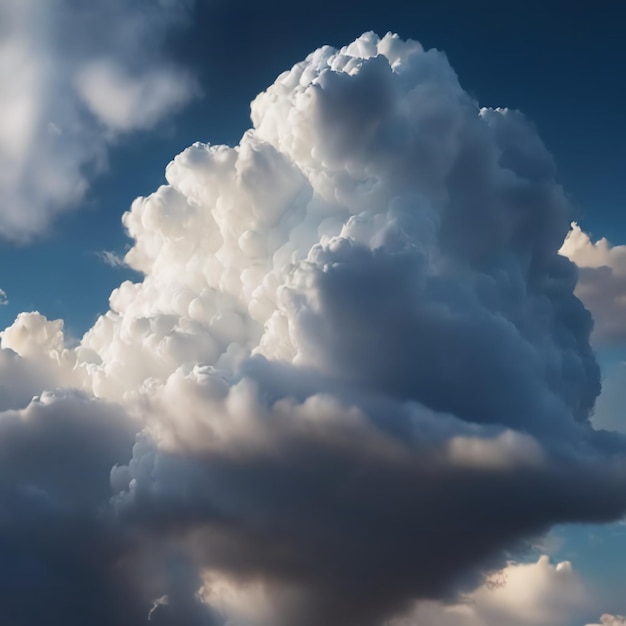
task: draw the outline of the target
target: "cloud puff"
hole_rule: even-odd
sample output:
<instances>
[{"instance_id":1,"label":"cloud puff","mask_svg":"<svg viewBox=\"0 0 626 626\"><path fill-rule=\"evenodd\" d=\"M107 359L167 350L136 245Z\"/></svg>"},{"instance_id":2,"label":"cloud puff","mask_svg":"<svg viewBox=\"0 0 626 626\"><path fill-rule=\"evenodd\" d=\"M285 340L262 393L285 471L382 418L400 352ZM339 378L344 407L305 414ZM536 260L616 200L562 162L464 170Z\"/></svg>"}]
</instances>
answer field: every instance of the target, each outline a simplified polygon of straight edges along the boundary
<instances>
[{"instance_id":1,"label":"cloud puff","mask_svg":"<svg viewBox=\"0 0 626 626\"><path fill-rule=\"evenodd\" d=\"M613 345L623 343L626 339L626 301L624 295L626 291L626 246L613 246L604 238L594 242L577 224L573 223L560 252L579 266L579 277L576 289L576 293L594 315L594 338L598 343Z\"/></svg>"},{"instance_id":2,"label":"cloud puff","mask_svg":"<svg viewBox=\"0 0 626 626\"><path fill-rule=\"evenodd\" d=\"M459 604L445 605L437 603L419 603L408 615L390 622L394 626L411 626L415 624L422 626L546 626L564 626L574 622L577 616L588 611L594 603L589 591L569 562L564 562L553 565L545 555L535 563L523 564L511 563L492 577L483 585L472 593L465 596Z\"/></svg>"},{"instance_id":3,"label":"cloud puff","mask_svg":"<svg viewBox=\"0 0 626 626\"><path fill-rule=\"evenodd\" d=\"M134 243L123 261L145 275L139 283L124 282L110 296L110 308L74 347L65 343L61 323L25 313L1 334L7 379L27 378L6 408L23 410L35 385L80 389L98 407L115 405L138 433L132 453L107 456L111 490L85 521L83 509L59 520L58 529L77 519L86 530L67 562L62 547L45 567L67 572L67 585L55 591L51 614L67 623L162 623L209 624L226 620L288 626L377 626L410 609L416 601L448 601L482 584L486 575L505 566L508 555L557 523L614 520L626 512L626 449L621 436L593 430L588 420L600 389L599 370L590 347L591 316L575 295L577 267L558 252L569 226L568 204L554 177L552 158L520 112L482 108L462 89L444 54L394 36L367 33L343 49L322 47L281 76L251 104L253 126L235 147L194 144L167 166L167 185L134 203L122 220ZM79 615L62 609L76 604L71 578L98 582ZM42 458L36 483L56 502L58 492L46 483L47 461ZM14 624L32 624L32 614L25 607L10 614ZM36 552L17 552L14 566L27 569ZM101 617L95 589L102 589L109 612ZM549 564L540 562L548 578L557 576ZM223 604L222 594L242 601Z\"/></svg>"},{"instance_id":4,"label":"cloud puff","mask_svg":"<svg viewBox=\"0 0 626 626\"><path fill-rule=\"evenodd\" d=\"M110 1L41 3L36 0L0 0L0 80L3 86L0 103L3 113L0 123L0 236L23 240L43 232L55 215L72 207L84 196L91 174L105 167L108 147L124 133L152 127L168 115L180 109L197 91L193 78L163 58L161 43L166 32L184 22L189 2Z\"/></svg>"}]
</instances>

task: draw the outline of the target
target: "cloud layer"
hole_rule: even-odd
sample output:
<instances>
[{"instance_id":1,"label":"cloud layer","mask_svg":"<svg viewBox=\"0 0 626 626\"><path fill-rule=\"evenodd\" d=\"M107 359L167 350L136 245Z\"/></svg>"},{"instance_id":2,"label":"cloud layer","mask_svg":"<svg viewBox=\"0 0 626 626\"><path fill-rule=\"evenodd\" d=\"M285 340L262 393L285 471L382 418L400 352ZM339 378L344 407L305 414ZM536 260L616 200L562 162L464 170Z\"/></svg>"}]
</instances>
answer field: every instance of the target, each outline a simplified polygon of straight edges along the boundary
<instances>
[{"instance_id":1,"label":"cloud layer","mask_svg":"<svg viewBox=\"0 0 626 626\"><path fill-rule=\"evenodd\" d=\"M3 574L15 582L7 605L10 624L34 624L41 609L58 624L208 624L223 623L296 626L377 626L412 609L416 601L447 602L480 585L489 573L506 566L507 555L557 523L614 520L626 512L626 449L621 436L592 430L588 419L600 390L599 371L590 346L591 316L575 295L576 266L558 252L569 225L568 207L551 158L529 122L518 111L482 108L462 89L444 54L394 36L368 33L341 50L323 47L283 74L251 104L253 126L235 147L194 144L167 166L167 185L133 203L123 222L134 242L124 261L146 276L140 283L125 282L111 294L110 308L76 346L66 345L61 322L23 313L2 335L2 376L8 381L1 420L11 424L36 424L13 436L30 464L5 490L16 503L4 527L10 556ZM73 419L87 421L58 443L64 468L51 474L43 440L73 428ZM26 518L37 541L31 545L18 533ZM130 453L128 432L138 433ZM74 389L39 395L40 389ZM30 584L29 599L19 593Z\"/></svg>"},{"instance_id":2,"label":"cloud layer","mask_svg":"<svg viewBox=\"0 0 626 626\"><path fill-rule=\"evenodd\" d=\"M189 3L182 0L129 2L114 0L92 2L61 0L43 3L36 0L0 0L0 80L3 86L0 103L3 114L0 123L0 236L22 240L43 233L55 215L72 208L82 199L92 175L106 165L108 146L119 139L123 133L150 128L183 106L197 90L190 74L163 58L161 46L165 33L184 22Z\"/></svg>"}]
</instances>

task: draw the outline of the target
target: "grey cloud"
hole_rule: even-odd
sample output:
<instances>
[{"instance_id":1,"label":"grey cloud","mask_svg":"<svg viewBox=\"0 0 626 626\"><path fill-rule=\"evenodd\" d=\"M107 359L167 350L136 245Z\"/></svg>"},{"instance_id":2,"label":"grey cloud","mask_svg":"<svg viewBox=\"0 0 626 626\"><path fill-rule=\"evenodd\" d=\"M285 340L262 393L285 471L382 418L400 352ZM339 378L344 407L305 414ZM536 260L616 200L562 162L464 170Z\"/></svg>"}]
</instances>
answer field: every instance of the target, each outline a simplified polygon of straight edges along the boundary
<instances>
[{"instance_id":1,"label":"grey cloud","mask_svg":"<svg viewBox=\"0 0 626 626\"><path fill-rule=\"evenodd\" d=\"M114 575L116 557L119 553L119 541L97 521L96 507L105 500L109 491L108 478L111 466L127 457L134 440L134 429L119 409L85 398L72 391L35 399L25 410L2 413L0 423L0 499L2 511L0 518L1 589L0 616L4 622L19 625L43 623L77 623L110 624L124 614L107 606L117 595L122 597L125 591Z\"/></svg>"},{"instance_id":2,"label":"grey cloud","mask_svg":"<svg viewBox=\"0 0 626 626\"><path fill-rule=\"evenodd\" d=\"M187 536L190 551L203 567L225 572L239 580L262 578L280 599L281 590L292 590L292 602L282 606L281 624L380 624L390 615L404 610L414 598L452 598L458 589L469 589L481 581L481 574L503 565L502 547L523 548L524 539L539 534L558 521L606 521L623 511L623 465L608 471L601 457L591 458L582 444L578 452L567 456L557 452L538 462L509 460L524 446L522 441L515 442L494 465L453 462L444 446L419 440L429 423L417 423L414 443L365 425L346 426L344 409L337 407L334 420L325 414L328 408L309 400L310 419L306 425L299 423L305 410L294 409L293 424L283 424L272 415L260 416L275 439L270 446L240 445L236 450L178 457L136 450L133 488L117 502L124 516L140 528L155 528L161 533ZM495 447L505 442L481 436ZM486 448L479 451L484 460L490 451ZM323 428L315 424L324 417Z\"/></svg>"},{"instance_id":3,"label":"grey cloud","mask_svg":"<svg viewBox=\"0 0 626 626\"><path fill-rule=\"evenodd\" d=\"M9 349L1 349L0 354L0 367L4 373L0 385L0 410L25 408L30 401L44 389L54 387L54 377L37 363L30 359L26 359Z\"/></svg>"},{"instance_id":4,"label":"grey cloud","mask_svg":"<svg viewBox=\"0 0 626 626\"><path fill-rule=\"evenodd\" d=\"M75 391L58 391L35 399L25 410L0 413L0 618L3 622L23 626L42 623L75 626L87 623L96 626L134 626L151 622L164 626L183 623L195 626L214 625L214 619L210 611L194 596L198 586L194 568L176 546L165 546L150 539L148 533L138 538L120 525L107 509L112 468L128 459L135 440L136 424L119 407L88 398ZM168 603L151 611L154 601L166 595Z\"/></svg>"}]
</instances>

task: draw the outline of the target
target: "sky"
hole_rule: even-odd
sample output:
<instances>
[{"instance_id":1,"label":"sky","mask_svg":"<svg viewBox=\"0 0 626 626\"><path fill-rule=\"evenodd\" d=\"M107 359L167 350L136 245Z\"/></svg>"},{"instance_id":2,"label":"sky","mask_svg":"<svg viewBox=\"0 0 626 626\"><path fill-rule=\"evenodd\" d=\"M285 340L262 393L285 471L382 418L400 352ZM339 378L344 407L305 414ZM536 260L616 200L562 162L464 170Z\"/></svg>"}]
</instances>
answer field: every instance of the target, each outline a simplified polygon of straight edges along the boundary
<instances>
[{"instance_id":1,"label":"sky","mask_svg":"<svg viewBox=\"0 0 626 626\"><path fill-rule=\"evenodd\" d=\"M620 214L626 203L626 93L620 78L626 57L621 29L626 12L620 2L437 2L391 3L188 0L0 0L0 338L0 618L9 624L257 626L621 626L625 619L626 479L626 226Z\"/></svg>"}]
</instances>

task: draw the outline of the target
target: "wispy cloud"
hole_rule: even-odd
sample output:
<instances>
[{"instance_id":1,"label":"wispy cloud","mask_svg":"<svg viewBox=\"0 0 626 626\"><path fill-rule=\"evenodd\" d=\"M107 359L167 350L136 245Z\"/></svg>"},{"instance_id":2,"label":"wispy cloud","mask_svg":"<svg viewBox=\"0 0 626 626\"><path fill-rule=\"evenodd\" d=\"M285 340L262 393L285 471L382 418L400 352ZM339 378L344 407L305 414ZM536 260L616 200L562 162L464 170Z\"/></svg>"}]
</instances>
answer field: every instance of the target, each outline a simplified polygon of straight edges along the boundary
<instances>
[{"instance_id":1,"label":"wispy cloud","mask_svg":"<svg viewBox=\"0 0 626 626\"><path fill-rule=\"evenodd\" d=\"M97 256L106 264L114 268L124 267L126 264L123 258L117 254L111 251L104 250L97 253Z\"/></svg>"},{"instance_id":2,"label":"wispy cloud","mask_svg":"<svg viewBox=\"0 0 626 626\"><path fill-rule=\"evenodd\" d=\"M75 207L84 195L92 177L106 166L108 149L111 144L122 140L125 133L149 129L185 105L198 91L192 76L183 68L178 67L164 56L162 42L169 29L184 26L190 3L141 0L131 3L120 0L98 0L86 3L69 1L43 2L36 0L0 0L0 110L0 237L25 240L44 232L55 215Z\"/></svg>"}]
</instances>

